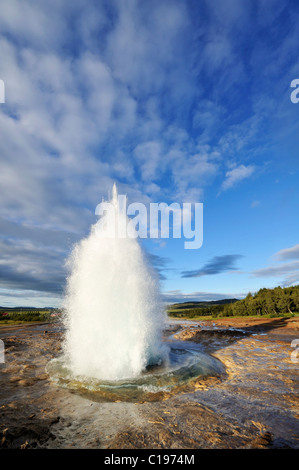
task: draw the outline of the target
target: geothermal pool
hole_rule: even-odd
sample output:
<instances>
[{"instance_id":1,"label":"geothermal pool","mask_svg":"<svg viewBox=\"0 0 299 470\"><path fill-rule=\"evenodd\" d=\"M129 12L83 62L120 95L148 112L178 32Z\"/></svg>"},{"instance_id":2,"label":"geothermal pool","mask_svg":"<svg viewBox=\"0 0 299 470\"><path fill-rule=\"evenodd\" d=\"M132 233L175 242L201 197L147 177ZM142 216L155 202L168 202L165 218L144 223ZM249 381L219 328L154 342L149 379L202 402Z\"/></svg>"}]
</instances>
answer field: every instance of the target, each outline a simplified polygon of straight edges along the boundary
<instances>
[{"instance_id":1,"label":"geothermal pool","mask_svg":"<svg viewBox=\"0 0 299 470\"><path fill-rule=\"evenodd\" d=\"M179 341L174 341L169 350L167 361L160 364L147 367L140 375L129 378L114 380L101 380L81 375L75 375L66 361L64 356L53 360L48 364L47 369L52 381L58 385L95 401L157 401L166 397L170 393L174 393L183 390L184 386L193 385L197 380L210 376L217 376L222 375L225 369L222 363L214 357L198 350L198 345L183 346Z\"/></svg>"}]
</instances>

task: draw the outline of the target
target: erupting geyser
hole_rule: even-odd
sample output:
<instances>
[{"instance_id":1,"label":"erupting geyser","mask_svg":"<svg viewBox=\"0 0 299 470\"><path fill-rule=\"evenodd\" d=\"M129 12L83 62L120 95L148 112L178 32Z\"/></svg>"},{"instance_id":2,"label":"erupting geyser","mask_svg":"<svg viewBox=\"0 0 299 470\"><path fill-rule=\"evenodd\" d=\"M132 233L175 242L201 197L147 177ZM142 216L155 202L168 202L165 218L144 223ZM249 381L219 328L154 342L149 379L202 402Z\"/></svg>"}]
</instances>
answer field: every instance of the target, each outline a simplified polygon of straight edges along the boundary
<instances>
[{"instance_id":1,"label":"erupting geyser","mask_svg":"<svg viewBox=\"0 0 299 470\"><path fill-rule=\"evenodd\" d=\"M159 284L156 274L148 264L145 256L137 240L129 237L106 237L104 224L100 227L95 225L91 229L89 236L78 244L73 251L68 263L70 269L64 306L66 313L66 333L64 349L69 368L75 376L82 376L102 380L115 381L138 376L150 365L160 363L167 352L161 339L164 322L164 310L160 302ZM126 224L128 220L126 214L119 210L116 187L114 185L112 201L119 223Z\"/></svg>"},{"instance_id":2,"label":"erupting geyser","mask_svg":"<svg viewBox=\"0 0 299 470\"><path fill-rule=\"evenodd\" d=\"M200 345L177 340L171 335L162 343L162 334L166 323L165 312L160 300L158 277L149 264L138 242L129 229L129 237L123 229L131 225L125 211L120 207L116 188L114 185L112 200L108 205L113 214L112 219L104 215L100 221L92 227L89 236L76 245L68 261L70 271L64 304L65 310L65 331L64 352L62 356L51 360L47 366L47 371L55 383L96 401L144 401L160 399L181 390L182 384L189 384L209 375L218 375L223 373L223 365L215 358L204 353ZM110 231L112 225L115 231Z\"/></svg>"}]
</instances>

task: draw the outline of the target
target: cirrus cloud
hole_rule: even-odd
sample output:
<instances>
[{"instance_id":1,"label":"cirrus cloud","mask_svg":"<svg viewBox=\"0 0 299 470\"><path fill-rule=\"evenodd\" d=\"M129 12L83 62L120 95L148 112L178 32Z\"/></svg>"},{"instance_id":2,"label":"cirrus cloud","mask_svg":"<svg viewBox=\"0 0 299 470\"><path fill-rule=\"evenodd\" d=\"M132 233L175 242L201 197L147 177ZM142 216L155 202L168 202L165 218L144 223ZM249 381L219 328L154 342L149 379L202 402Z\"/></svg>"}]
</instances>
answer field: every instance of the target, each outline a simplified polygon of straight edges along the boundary
<instances>
[{"instance_id":1,"label":"cirrus cloud","mask_svg":"<svg viewBox=\"0 0 299 470\"><path fill-rule=\"evenodd\" d=\"M255 170L255 166L251 165L245 166L246 165L241 165L237 167L230 170L226 172L225 179L222 184L221 186L221 190L224 191L231 188L241 181L248 178L253 174Z\"/></svg>"}]
</instances>

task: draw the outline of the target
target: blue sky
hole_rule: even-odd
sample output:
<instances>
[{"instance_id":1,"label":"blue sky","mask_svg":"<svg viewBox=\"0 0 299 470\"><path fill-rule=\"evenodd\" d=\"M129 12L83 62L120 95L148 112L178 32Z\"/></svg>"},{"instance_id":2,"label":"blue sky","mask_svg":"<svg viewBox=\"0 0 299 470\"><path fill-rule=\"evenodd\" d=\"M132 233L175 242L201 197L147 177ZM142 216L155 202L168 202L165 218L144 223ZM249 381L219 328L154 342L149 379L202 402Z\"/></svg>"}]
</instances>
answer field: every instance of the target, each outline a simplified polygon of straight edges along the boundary
<instances>
[{"instance_id":1,"label":"blue sky","mask_svg":"<svg viewBox=\"0 0 299 470\"><path fill-rule=\"evenodd\" d=\"M202 202L204 206L203 246L197 250L184 250L183 240L146 240L141 242L161 276L161 289L166 301L207 300L228 297L241 297L262 287L299 284L298 195L299 105L291 102L291 81L299 78L298 42L299 38L299 6L297 0L138 0L60 1L2 0L0 20L0 78L5 82L5 103L0 104L0 280L0 305L59 306L65 283L64 262L74 243L86 235L95 220L95 206L109 193L115 181L120 194L127 194L129 202Z\"/></svg>"}]
</instances>

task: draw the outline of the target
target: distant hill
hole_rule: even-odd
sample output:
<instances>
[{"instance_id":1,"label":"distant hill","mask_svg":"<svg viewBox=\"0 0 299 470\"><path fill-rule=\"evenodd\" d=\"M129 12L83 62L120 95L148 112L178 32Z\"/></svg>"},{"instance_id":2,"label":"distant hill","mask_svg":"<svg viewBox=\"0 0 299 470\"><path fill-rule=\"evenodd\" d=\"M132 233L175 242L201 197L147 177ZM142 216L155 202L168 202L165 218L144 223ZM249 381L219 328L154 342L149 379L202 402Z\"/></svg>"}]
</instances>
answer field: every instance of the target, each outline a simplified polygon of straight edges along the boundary
<instances>
[{"instance_id":1,"label":"distant hill","mask_svg":"<svg viewBox=\"0 0 299 470\"><path fill-rule=\"evenodd\" d=\"M234 297L233 299L222 299L214 301L205 301L185 302L172 304L167 307L167 311L168 315L173 317L180 318L193 318L197 316L211 315L217 309L222 310L226 306L231 305L239 301Z\"/></svg>"},{"instance_id":2,"label":"distant hill","mask_svg":"<svg viewBox=\"0 0 299 470\"><path fill-rule=\"evenodd\" d=\"M25 307L8 307L0 306L0 311L4 311L2 310L9 311L34 311L32 310L42 311L47 310L45 311L52 310L56 310L52 307L45 307L41 308L37 307L29 307L31 306Z\"/></svg>"},{"instance_id":3,"label":"distant hill","mask_svg":"<svg viewBox=\"0 0 299 470\"><path fill-rule=\"evenodd\" d=\"M186 302L182 302L173 304L169 306L169 309L177 309L175 310L184 309L203 308L208 307L214 305L219 305L230 304L238 301L238 299L234 298L232 299L224 299L213 301L204 301Z\"/></svg>"}]
</instances>

